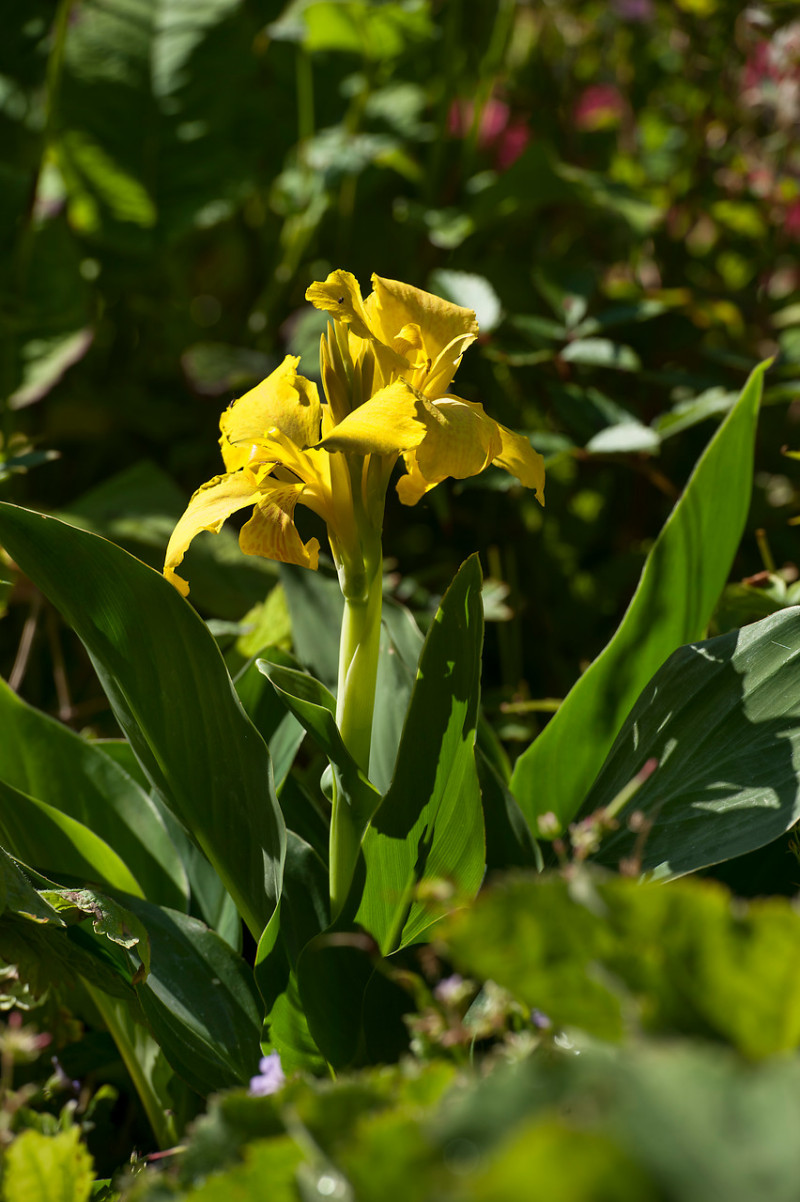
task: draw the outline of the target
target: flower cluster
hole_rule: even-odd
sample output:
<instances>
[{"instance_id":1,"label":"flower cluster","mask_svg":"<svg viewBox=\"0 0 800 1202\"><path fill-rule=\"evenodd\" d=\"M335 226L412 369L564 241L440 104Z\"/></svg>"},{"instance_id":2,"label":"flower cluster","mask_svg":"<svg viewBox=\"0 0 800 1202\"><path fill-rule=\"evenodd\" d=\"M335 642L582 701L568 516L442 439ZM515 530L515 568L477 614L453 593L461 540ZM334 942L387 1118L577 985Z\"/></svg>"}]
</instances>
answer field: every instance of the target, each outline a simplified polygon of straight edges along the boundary
<instances>
[{"instance_id":1,"label":"flower cluster","mask_svg":"<svg viewBox=\"0 0 800 1202\"><path fill-rule=\"evenodd\" d=\"M396 483L400 502L411 506L446 477L468 478L493 463L509 471L543 500L544 463L527 439L493 421L479 404L455 397L449 390L465 349L478 337L475 313L403 283L372 276L373 292L364 300L354 275L339 269L308 289L306 299L333 318L321 343L321 371L325 400L321 402L316 385L297 373L298 359L289 355L270 376L227 409L221 417L221 450L226 471L198 489L171 536L164 573L185 596L189 587L176 572L192 539L202 530L218 531L229 514L252 506L253 514L239 533L243 552L316 569L319 551L318 539L302 540L293 519L299 502L323 518L338 568L358 560L365 537L380 536L385 496L392 470L401 456L407 471Z\"/></svg>"}]
</instances>

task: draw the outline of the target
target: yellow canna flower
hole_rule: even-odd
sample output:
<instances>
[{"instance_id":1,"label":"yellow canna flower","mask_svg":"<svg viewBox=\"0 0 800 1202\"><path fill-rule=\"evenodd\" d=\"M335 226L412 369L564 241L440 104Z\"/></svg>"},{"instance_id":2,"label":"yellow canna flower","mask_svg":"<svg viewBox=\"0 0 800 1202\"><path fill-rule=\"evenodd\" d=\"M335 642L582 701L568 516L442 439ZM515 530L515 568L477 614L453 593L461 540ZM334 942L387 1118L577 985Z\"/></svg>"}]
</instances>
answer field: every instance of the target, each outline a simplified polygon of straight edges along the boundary
<instances>
[{"instance_id":1,"label":"yellow canna flower","mask_svg":"<svg viewBox=\"0 0 800 1202\"><path fill-rule=\"evenodd\" d=\"M493 463L510 471L543 502L544 474L543 460L526 439L489 418L482 406L450 395L448 391L465 350L477 338L478 326L474 312L403 283L372 275L373 293L363 302L357 280L349 273L339 269L307 290L306 296L317 308L327 311L347 332L346 347L363 397L400 379L406 383L420 403L414 411L407 397L404 415L419 428L414 443L397 436L392 449L395 455L402 454L408 474L399 479L396 489L403 504L414 505L424 494L447 477L466 479ZM321 444L331 449L369 453L377 428L387 415L383 407L374 409L366 398L338 419L335 429ZM323 342L323 383L334 370L326 359L326 348ZM392 431L385 429L387 453Z\"/></svg>"},{"instance_id":2,"label":"yellow canna flower","mask_svg":"<svg viewBox=\"0 0 800 1202\"><path fill-rule=\"evenodd\" d=\"M302 541L294 522L295 507L300 502L323 518L343 584L363 576L364 544L380 537L385 495L392 469L401 454L407 470L396 485L401 502L410 506L446 477L465 478L493 463L511 472L543 502L544 463L526 439L489 418L481 405L458 398L448 391L465 349L477 338L475 313L406 284L373 276L373 293L364 301L355 277L339 269L307 290L307 299L334 318L321 344L321 374L327 403L321 403L315 385L297 373L298 359L290 356L265 380L229 407L221 416L221 448L226 471L197 490L170 538L163 572L185 596L189 586L176 572L192 539L203 530L217 532L232 513L252 506L254 512L239 534L242 551L316 569L319 540Z\"/></svg>"},{"instance_id":3,"label":"yellow canna flower","mask_svg":"<svg viewBox=\"0 0 800 1202\"><path fill-rule=\"evenodd\" d=\"M220 417L221 447L225 471L195 492L169 540L164 575L186 596L189 585L176 573L193 538L203 530L218 532L226 518L240 509L253 509L238 538L243 552L316 569L320 545L316 537L304 542L293 521L296 505L303 504L324 520L344 599L335 718L345 747L364 774L369 771L372 723L380 641L382 594L382 528L385 497L392 471L401 455L406 469L396 485L401 502L411 506L445 477L466 478L495 463L513 474L543 502L544 462L527 440L493 421L479 404L452 396L450 387L465 350L478 336L475 313L403 283L372 276L373 293L364 301L356 278L340 269L307 289L307 300L333 317L321 342L320 361L325 402L321 402L315 385L297 373L298 359L289 355L269 377L233 404ZM365 828L363 818L351 812L340 795L334 775L331 816L330 886L332 915L338 914L348 894Z\"/></svg>"}]
</instances>

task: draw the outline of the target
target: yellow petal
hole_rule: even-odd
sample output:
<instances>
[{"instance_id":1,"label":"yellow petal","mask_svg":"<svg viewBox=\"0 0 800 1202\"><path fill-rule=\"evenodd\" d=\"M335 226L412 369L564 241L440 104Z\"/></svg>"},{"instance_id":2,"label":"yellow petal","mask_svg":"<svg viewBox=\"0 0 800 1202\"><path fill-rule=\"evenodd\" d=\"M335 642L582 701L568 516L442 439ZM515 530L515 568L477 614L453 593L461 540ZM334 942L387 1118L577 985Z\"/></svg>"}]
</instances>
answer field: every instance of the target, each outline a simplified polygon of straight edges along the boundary
<instances>
[{"instance_id":1,"label":"yellow petal","mask_svg":"<svg viewBox=\"0 0 800 1202\"><path fill-rule=\"evenodd\" d=\"M545 478L544 461L541 455L535 451L526 437L513 432L498 424L498 429L502 442L501 452L493 458L493 463L503 468L518 479L526 487L534 490L538 501L544 506L544 496Z\"/></svg>"},{"instance_id":2,"label":"yellow petal","mask_svg":"<svg viewBox=\"0 0 800 1202\"><path fill-rule=\"evenodd\" d=\"M295 564L316 570L318 565L319 541L314 537L304 544L294 524L293 516L296 505L304 488L302 484L280 484L259 496L252 518L242 528L239 538L240 547L245 554L261 556L281 562Z\"/></svg>"},{"instance_id":3,"label":"yellow petal","mask_svg":"<svg viewBox=\"0 0 800 1202\"><path fill-rule=\"evenodd\" d=\"M397 484L398 495L402 504L413 505L428 491L447 477L464 478L480 473L502 449L498 425L486 415L481 405L454 398L445 398L429 405L436 419L429 423L425 438L413 453L404 455L408 474L400 478Z\"/></svg>"},{"instance_id":4,"label":"yellow petal","mask_svg":"<svg viewBox=\"0 0 800 1202\"><path fill-rule=\"evenodd\" d=\"M425 438L430 419L424 399L417 395L404 381L400 380L380 390L371 398L349 414L329 432L318 446L328 451L351 451L362 455L371 454L389 455L408 450L418 445Z\"/></svg>"},{"instance_id":5,"label":"yellow petal","mask_svg":"<svg viewBox=\"0 0 800 1202\"><path fill-rule=\"evenodd\" d=\"M193 495L185 512L172 532L165 557L164 576L185 596L189 595L189 587L185 580L176 575L176 570L183 560L185 553L194 537L203 530L218 533L229 514L256 502L259 496L259 491L253 476L247 471L217 476L202 486Z\"/></svg>"},{"instance_id":6,"label":"yellow petal","mask_svg":"<svg viewBox=\"0 0 800 1202\"><path fill-rule=\"evenodd\" d=\"M461 479L477 474L483 470L501 450L502 445L497 424L487 416L481 405L449 397L432 403L438 420L430 425L425 439L417 449L417 460L420 471L429 480L438 482L449 476Z\"/></svg>"},{"instance_id":7,"label":"yellow petal","mask_svg":"<svg viewBox=\"0 0 800 1202\"><path fill-rule=\"evenodd\" d=\"M481 405L454 398L446 398L432 403L430 407L439 419L437 423L430 423L425 438L417 448L404 455L407 472L397 483L398 496L403 504L412 505L446 477L463 478L477 474L491 463L503 468L518 478L524 486L533 489L540 503L544 505L544 461L524 436L514 433L487 416Z\"/></svg>"},{"instance_id":8,"label":"yellow petal","mask_svg":"<svg viewBox=\"0 0 800 1202\"><path fill-rule=\"evenodd\" d=\"M415 359L422 362L426 375L440 359L436 393L429 390L423 380L414 380L415 385L432 397L442 395L449 386L464 350L477 338L479 328L474 311L451 303L407 284L372 275L373 292L364 304L368 320L375 334L382 342L404 354L412 347L416 349ZM447 370L440 358L445 348L452 348Z\"/></svg>"},{"instance_id":9,"label":"yellow petal","mask_svg":"<svg viewBox=\"0 0 800 1202\"><path fill-rule=\"evenodd\" d=\"M338 268L329 274L325 282L314 282L306 291L306 299L318 309L329 312L337 320L347 323L355 334L362 339L370 339L374 337L361 294L359 283L351 273Z\"/></svg>"},{"instance_id":10,"label":"yellow petal","mask_svg":"<svg viewBox=\"0 0 800 1202\"><path fill-rule=\"evenodd\" d=\"M437 485L438 480L429 481L420 471L417 461L416 453L412 451L404 456L407 472L398 479L396 486L398 497L402 504L409 506L413 506L429 491Z\"/></svg>"},{"instance_id":11,"label":"yellow petal","mask_svg":"<svg viewBox=\"0 0 800 1202\"><path fill-rule=\"evenodd\" d=\"M262 382L239 399L223 413L220 420L222 453L228 470L233 471L248 464L251 458L251 448L261 440L270 429L277 429L300 448L318 441L321 411L316 385L297 374L298 357L287 356L281 365Z\"/></svg>"}]
</instances>

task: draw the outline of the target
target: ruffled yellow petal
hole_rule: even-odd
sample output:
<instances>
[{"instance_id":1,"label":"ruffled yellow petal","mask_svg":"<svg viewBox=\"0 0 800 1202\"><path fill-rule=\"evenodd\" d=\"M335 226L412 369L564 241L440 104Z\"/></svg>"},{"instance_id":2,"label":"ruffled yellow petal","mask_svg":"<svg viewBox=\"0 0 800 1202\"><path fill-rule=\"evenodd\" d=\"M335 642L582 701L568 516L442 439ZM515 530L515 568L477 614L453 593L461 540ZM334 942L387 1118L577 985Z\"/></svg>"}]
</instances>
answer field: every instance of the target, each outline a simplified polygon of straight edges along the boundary
<instances>
[{"instance_id":1,"label":"ruffled yellow petal","mask_svg":"<svg viewBox=\"0 0 800 1202\"><path fill-rule=\"evenodd\" d=\"M409 450L419 445L425 437L431 418L428 412L429 405L401 379L382 389L347 416L330 431L319 445L323 450L353 452L363 455L371 454L390 455Z\"/></svg>"},{"instance_id":2,"label":"ruffled yellow petal","mask_svg":"<svg viewBox=\"0 0 800 1202\"><path fill-rule=\"evenodd\" d=\"M185 553L194 537L202 531L219 532L225 520L234 512L256 502L259 496L259 491L254 477L247 471L217 476L199 488L193 495L185 512L172 532L165 558L164 575L184 597L188 595L189 587L185 580L176 575L176 570L183 560Z\"/></svg>"},{"instance_id":3,"label":"ruffled yellow petal","mask_svg":"<svg viewBox=\"0 0 800 1202\"><path fill-rule=\"evenodd\" d=\"M531 445L528 439L498 424L498 429L502 442L501 452L493 458L493 463L503 468L518 479L525 487L534 490L538 501L544 506L545 471L543 458Z\"/></svg>"},{"instance_id":4,"label":"ruffled yellow petal","mask_svg":"<svg viewBox=\"0 0 800 1202\"><path fill-rule=\"evenodd\" d=\"M301 448L316 442L319 437L321 406L315 384L297 374L298 357L287 356L281 365L262 382L239 399L223 413L220 420L222 453L228 472L247 465L251 460L251 448L260 442L270 429L277 429L296 446Z\"/></svg>"},{"instance_id":5,"label":"ruffled yellow petal","mask_svg":"<svg viewBox=\"0 0 800 1202\"><path fill-rule=\"evenodd\" d=\"M464 350L477 338L479 328L474 311L454 304L407 284L372 275L373 291L364 305L370 326L380 340L414 362L421 371L423 377L413 383L432 398L443 394L449 386ZM428 389L425 380L438 360L437 392ZM452 353L440 359L447 347Z\"/></svg>"},{"instance_id":6,"label":"ruffled yellow petal","mask_svg":"<svg viewBox=\"0 0 800 1202\"><path fill-rule=\"evenodd\" d=\"M425 437L413 453L413 457L406 455L406 464L409 474L398 481L397 490L402 504L415 504L424 493L447 477L464 478L480 473L501 450L502 444L497 424L486 415L481 405L453 398L445 398L429 406L435 419L429 422Z\"/></svg>"},{"instance_id":7,"label":"ruffled yellow petal","mask_svg":"<svg viewBox=\"0 0 800 1202\"><path fill-rule=\"evenodd\" d=\"M531 446L528 439L507 429L487 416L481 405L453 398L445 398L430 405L439 420L430 423L425 437L418 447L404 455L407 472L397 483L398 496L403 504L415 505L423 495L447 477L462 479L480 473L490 463L500 466L518 478L524 486L534 490L539 501L544 504L544 460Z\"/></svg>"},{"instance_id":8,"label":"ruffled yellow petal","mask_svg":"<svg viewBox=\"0 0 800 1202\"><path fill-rule=\"evenodd\" d=\"M370 325L358 282L350 272L339 269L329 274L325 282L314 282L306 291L306 299L318 309L329 312L336 320L345 322L358 337L364 339L372 339L375 335Z\"/></svg>"},{"instance_id":9,"label":"ruffled yellow petal","mask_svg":"<svg viewBox=\"0 0 800 1202\"><path fill-rule=\"evenodd\" d=\"M278 484L259 496L252 518L242 528L239 538L240 549L246 554L260 556L281 562L294 564L316 570L318 565L319 541L314 537L304 544L294 524L294 510L305 486L301 484Z\"/></svg>"}]
</instances>

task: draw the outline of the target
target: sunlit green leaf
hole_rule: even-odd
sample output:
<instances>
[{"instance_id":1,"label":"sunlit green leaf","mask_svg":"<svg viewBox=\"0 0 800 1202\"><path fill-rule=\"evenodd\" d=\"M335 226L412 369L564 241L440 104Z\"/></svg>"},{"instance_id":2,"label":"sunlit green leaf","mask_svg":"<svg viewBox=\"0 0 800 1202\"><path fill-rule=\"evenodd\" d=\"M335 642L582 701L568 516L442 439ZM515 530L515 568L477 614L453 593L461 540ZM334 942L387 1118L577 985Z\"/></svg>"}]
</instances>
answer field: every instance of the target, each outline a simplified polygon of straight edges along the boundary
<instances>
[{"instance_id":1,"label":"sunlit green leaf","mask_svg":"<svg viewBox=\"0 0 800 1202\"><path fill-rule=\"evenodd\" d=\"M636 593L611 642L578 681L542 733L518 759L512 778L512 789L530 822L535 823L539 816L550 812L564 825L576 814L631 706L654 672L678 646L703 636L729 572L747 514L752 483L753 445L764 367L752 374L738 401L709 444L646 561Z\"/></svg>"},{"instance_id":2,"label":"sunlit green leaf","mask_svg":"<svg viewBox=\"0 0 800 1202\"><path fill-rule=\"evenodd\" d=\"M254 932L259 935L278 901L285 826L272 790L269 756L265 745L242 710L213 639L189 604L160 576L111 543L44 516L5 504L0 506L0 542L59 609L86 644L117 717L153 785L203 849Z\"/></svg>"}]
</instances>

